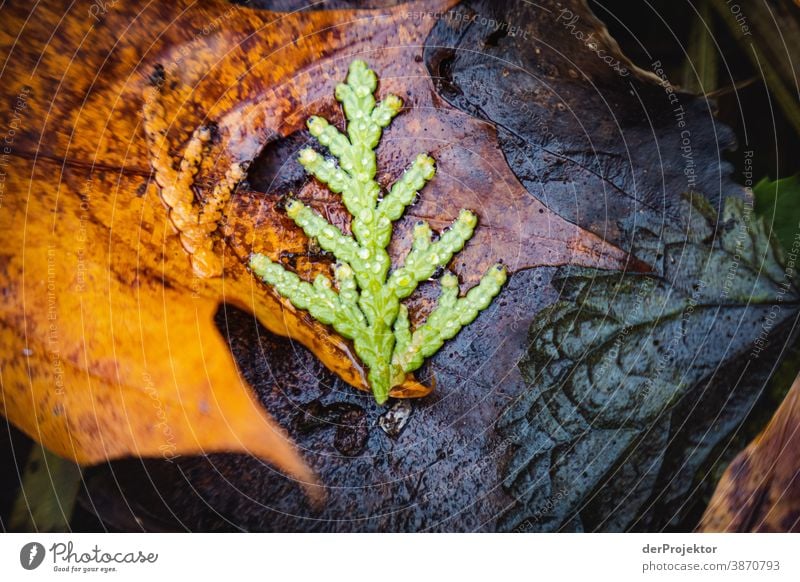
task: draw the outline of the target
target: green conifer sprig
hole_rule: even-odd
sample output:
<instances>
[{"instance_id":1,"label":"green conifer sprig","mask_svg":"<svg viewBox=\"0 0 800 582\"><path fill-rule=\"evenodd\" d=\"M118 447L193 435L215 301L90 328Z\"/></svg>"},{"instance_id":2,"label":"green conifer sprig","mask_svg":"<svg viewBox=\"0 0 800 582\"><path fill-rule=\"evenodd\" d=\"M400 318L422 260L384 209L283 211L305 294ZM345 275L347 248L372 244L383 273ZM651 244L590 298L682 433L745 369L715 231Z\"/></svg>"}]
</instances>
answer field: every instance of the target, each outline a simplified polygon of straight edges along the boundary
<instances>
[{"instance_id":1,"label":"green conifer sprig","mask_svg":"<svg viewBox=\"0 0 800 582\"><path fill-rule=\"evenodd\" d=\"M462 210L454 223L435 240L430 226L422 220L414 227L412 247L403 265L390 273L391 261L386 249L392 237L392 223L398 220L435 173L434 159L421 153L384 196L375 178L377 170L375 150L385 129L404 104L393 94L376 104L377 77L364 61L356 60L350 66L346 82L336 86L335 97L342 104L347 122L347 136L321 117L311 117L307 123L310 133L338 160L338 164L310 148L301 151L299 161L304 168L332 191L341 194L344 205L351 215L351 237L296 199L287 204L287 215L325 250L339 260L334 270L335 286L327 276L318 275L312 285L262 254L252 254L250 261L251 270L299 309L306 310L316 319L352 341L357 354L369 370L368 379L377 403L384 404L393 386L399 385L430 356L487 308L507 279L506 270L501 264L494 265L464 297L459 297L458 277L447 271L440 278L441 292L436 306L422 325L411 331L407 308L400 302L440 268L444 268L472 236L477 223L477 217L469 210Z\"/></svg>"}]
</instances>

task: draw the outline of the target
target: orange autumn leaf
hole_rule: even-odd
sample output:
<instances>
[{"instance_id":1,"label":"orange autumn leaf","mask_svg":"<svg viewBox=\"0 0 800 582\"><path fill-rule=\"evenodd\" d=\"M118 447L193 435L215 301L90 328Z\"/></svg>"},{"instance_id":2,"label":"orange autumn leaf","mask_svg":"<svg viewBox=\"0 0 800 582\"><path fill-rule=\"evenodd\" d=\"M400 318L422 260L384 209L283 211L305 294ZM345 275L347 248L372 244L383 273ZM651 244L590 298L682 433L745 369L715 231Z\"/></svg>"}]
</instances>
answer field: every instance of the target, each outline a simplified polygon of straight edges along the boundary
<instances>
[{"instance_id":1,"label":"orange autumn leaf","mask_svg":"<svg viewBox=\"0 0 800 582\"><path fill-rule=\"evenodd\" d=\"M467 287L498 257L513 271L533 266L571 264L621 270L629 259L623 252L554 214L524 190L505 162L492 126L453 109L438 97L420 54L435 19L425 15L447 9L454 1L442 0L383 10L276 13L233 6L226 2L116 3L97 15L67 3L6 8L0 43L7 55L0 118L22 117L6 158L10 164L0 216L3 239L0 285L6 298L0 311L2 413L23 430L58 453L86 464L127 455L152 456L234 451L255 454L310 485L314 478L278 424L263 410L240 375L212 316L223 302L252 311L268 330L298 340L351 386L367 390L363 372L348 343L291 306L251 276L244 266L253 251L278 259L297 253L296 271L305 277L330 268L330 260L309 258L309 242L280 208L282 192L261 192L242 186L232 197L217 231L209 233L209 244L222 266L221 277L203 277L195 273L151 174L152 159L143 128L142 112L154 69L164 67L165 83L161 93L169 155L177 163L198 126L214 122L218 136L203 159L194 189L199 200L206 200L231 164L280 156L270 147L301 130L311 113L338 119L332 89L354 57L366 58L382 78L381 90L402 93L407 104L378 150L379 171L387 183L400 174L420 147L428 148L442 170L421 201L398 225L390 254L400 258L410 243L410 226L422 216L436 228L449 223L461 207L476 208L482 225L453 268ZM306 181L296 194L347 230L341 203L313 181ZM412 381L392 392L397 397L422 396L430 389ZM426 306L419 300L413 310L423 314Z\"/></svg>"},{"instance_id":2,"label":"orange autumn leaf","mask_svg":"<svg viewBox=\"0 0 800 582\"><path fill-rule=\"evenodd\" d=\"M16 160L7 184L10 192L30 192L30 196L8 196L0 215L0 227L5 231L2 282L6 299L1 310L2 412L27 433L61 455L85 464L128 455L173 457L182 454L240 450L262 457L309 485L314 478L282 430L261 408L239 375L225 342L212 321L224 291L202 281L193 288L183 251L172 243L174 237L153 197L128 199L120 220L135 220L137 241L125 239L124 228L111 229L103 222L103 200L136 188L127 178L115 187L113 180L96 174L82 187L83 172L64 168L58 188L52 188L50 177L59 173L54 164ZM93 205L82 203L81 195L93 197ZM237 285L235 270L227 285Z\"/></svg>"}]
</instances>

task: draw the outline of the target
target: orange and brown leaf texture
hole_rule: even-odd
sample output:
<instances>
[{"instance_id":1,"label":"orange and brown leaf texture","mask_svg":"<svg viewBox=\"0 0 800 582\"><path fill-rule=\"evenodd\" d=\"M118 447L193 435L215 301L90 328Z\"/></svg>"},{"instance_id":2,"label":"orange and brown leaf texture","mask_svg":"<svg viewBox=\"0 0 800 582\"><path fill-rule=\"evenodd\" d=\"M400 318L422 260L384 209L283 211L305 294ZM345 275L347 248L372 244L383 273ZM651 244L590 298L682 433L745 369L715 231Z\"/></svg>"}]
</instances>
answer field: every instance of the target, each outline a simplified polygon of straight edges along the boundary
<instances>
[{"instance_id":1,"label":"orange and brown leaf texture","mask_svg":"<svg viewBox=\"0 0 800 582\"><path fill-rule=\"evenodd\" d=\"M422 146L437 160L439 171L422 201L397 223L391 257L404 256L414 222L423 217L438 229L451 222L461 207L474 208L482 225L452 267L466 289L495 261L502 258L510 273L530 266L571 264L621 270L629 259L624 252L559 217L526 192L505 163L493 126L453 109L438 97L421 55L436 14L455 3L448 0L413 4L385 10L272 13L218 2L116 3L92 18L85 5L59 2L3 8L0 120L21 119L3 159L5 176L0 221L2 232L0 363L3 390L0 411L24 431L58 453L86 464L124 456L182 455L229 451L255 454L308 484L314 478L281 427L259 404L241 376L212 316L223 302L252 311L267 329L300 342L350 385L366 391L365 375L349 344L284 301L245 268L250 253L262 253L277 261L292 253L308 255L309 242L280 208L282 192L232 191L230 168L249 163L278 139L300 131L312 113L341 121L332 90L354 58L365 58L382 79L379 95L394 91L406 104L378 148L379 180L391 184ZM164 125L162 159L153 159L144 130L143 110L156 66L163 66L166 82L160 94ZM310 180L295 195L345 230L349 229L340 200ZM194 202L157 186L152 166L178 170L189 149ZM330 261L300 257L295 268L304 279L331 269ZM211 123L218 128L199 156L192 136ZM423 396L430 389L414 382L397 388L393 397ZM199 250L210 271L193 269ZM18 112L14 106L21 94L26 105ZM228 179L220 197L214 186ZM409 308L424 312L424 300Z\"/></svg>"},{"instance_id":2,"label":"orange and brown leaf texture","mask_svg":"<svg viewBox=\"0 0 800 582\"><path fill-rule=\"evenodd\" d=\"M798 376L781 405L763 432L735 458L722 477L698 527L701 532L800 532L800 376Z\"/></svg>"}]
</instances>

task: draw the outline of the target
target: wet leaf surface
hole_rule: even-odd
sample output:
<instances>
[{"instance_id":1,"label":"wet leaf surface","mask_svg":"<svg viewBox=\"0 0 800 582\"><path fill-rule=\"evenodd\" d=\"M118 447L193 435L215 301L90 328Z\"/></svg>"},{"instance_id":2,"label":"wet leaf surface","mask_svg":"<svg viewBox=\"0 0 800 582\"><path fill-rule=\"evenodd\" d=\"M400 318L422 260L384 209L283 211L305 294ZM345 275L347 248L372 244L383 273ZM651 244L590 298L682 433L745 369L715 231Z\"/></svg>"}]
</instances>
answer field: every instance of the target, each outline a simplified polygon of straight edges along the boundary
<instances>
[{"instance_id":1,"label":"wet leaf surface","mask_svg":"<svg viewBox=\"0 0 800 582\"><path fill-rule=\"evenodd\" d=\"M386 80L384 90L403 90L409 110L384 141L379 162L387 180L400 173L420 147L429 147L444 171L436 189L405 220L392 255L403 252L409 224L422 215L441 228L463 205L478 209L484 225L455 268L467 286L497 258L516 270L535 264L577 263L618 269L628 259L623 252L554 215L526 193L504 163L491 127L440 103L418 57L429 26L420 26L404 12L280 14L210 3L198 6L116 7L95 20L65 6L63 21L58 10L42 8L20 45L4 39L12 51L6 91L25 96L25 118L11 151L15 172L8 185L13 195L3 208L3 227L8 233L2 284L10 300L4 305L5 415L61 454L86 462L122 456L246 449L311 479L287 442L252 401L212 323L211 314L222 301L250 309L269 330L294 337L354 387L365 388L359 363L352 358L348 344L285 304L248 274L242 265L253 251L274 255L305 255L296 269L305 275L331 267L327 259L308 255L309 243L289 221L272 193L242 190L232 203L217 251L227 257L223 279L201 280L187 269L188 261L171 231L149 171L149 161L140 123L143 94L158 64L165 71L164 106L173 113L167 135L178 152L195 126L213 119L218 143L202 170L203 180L212 182L229 161L251 161L270 141L299 131L308 112L333 108L332 89L352 56L372 46L371 62ZM332 216L344 214L338 200L319 199L320 188L307 180L298 194ZM18 6L10 17L22 29L26 10ZM529 236L538 240L535 253L523 252ZM127 33L119 38L107 32L125 24ZM403 48L394 48L393 38L398 34L407 41ZM259 429L273 432L275 438L256 439ZM33 380L33 402L26 401Z\"/></svg>"},{"instance_id":2,"label":"wet leaf surface","mask_svg":"<svg viewBox=\"0 0 800 582\"><path fill-rule=\"evenodd\" d=\"M761 392L755 389L778 360L764 348L773 336L780 336L797 316L798 290L779 265L762 223L741 200L727 199L720 222L705 222L706 200L683 201L692 226L689 232L665 230L654 232L643 225L638 228L637 255L650 257L657 268L653 274L623 276L593 271L562 274L553 281L561 290L560 301L541 313L530 330L530 348L520 367L531 389L518 398L500 420L500 432L518 445L506 469L504 486L520 503L502 522L510 528L588 530L663 529L686 518L690 488L709 490L714 481L698 474L713 450L753 407ZM553 492L563 492L554 503Z\"/></svg>"},{"instance_id":3,"label":"wet leaf surface","mask_svg":"<svg viewBox=\"0 0 800 582\"><path fill-rule=\"evenodd\" d=\"M682 194L693 186L720 212L724 197L741 195L721 154L732 142L729 131L714 121L708 103L680 94L681 119L657 78L632 69L583 2L463 2L448 17L436 18L454 2L423 2L369 11L271 12L263 8L292 9L291 2L262 2L243 9L220 2L150 5L143 10L119 3L97 22L61 7L42 8L23 45L14 47L4 93L13 97L26 84L32 88L25 126L14 143L19 199L2 209L6 232L34 219L41 236L13 239L1 281L12 300L4 310L4 373L22 379L3 388L28 394L19 329L44 345L47 340L47 244L56 244L64 281L76 273L83 200L91 217L90 290L59 303L61 321L73 321L87 297L86 320L99 322L88 347L78 326L59 336L75 367L73 379L110 391L148 371L160 395L186 399L206 414L198 383L258 417L250 426L271 427L263 411L279 422L329 493L326 507L314 510L293 481L255 458L215 452L240 449L204 430L206 456L117 461L90 471L83 501L115 529L370 531L545 529L687 527L692 485L755 400L769 355L741 374L741 355L760 332L759 319L775 297L776 265L735 282L735 298L755 291L754 305L721 302L719 286L707 291L708 310L696 314L668 373L647 402L626 379L620 393L590 393L584 409L513 431L507 410L540 406L562 374L579 365L580 344L593 338L573 331L553 346L557 355L542 371L552 384L534 382L516 366L530 351L529 328L547 329L556 302L569 312L586 303L587 328L620 333L603 315L614 302L624 310L649 276L674 314L692 297L691 278L706 271L719 277L727 269L716 223L689 211ZM367 60L383 80L379 92L398 92L407 103L378 148L379 177L390 184L419 151L429 150L438 164L438 176L399 227L391 253L397 259L410 243L409 229L418 216L443 226L463 207L476 210L482 224L453 267L466 289L490 263L502 258L513 273L499 300L424 366L418 379L436 387L428 398L412 401L403 430L385 432L380 423L387 409L375 406L366 392L347 345L283 304L240 266L253 250L290 264L305 276L330 268L330 258L318 253L284 215L282 201L290 191L347 229L340 202L298 170L295 153L309 141L303 123L311 113L342 121L330 93L356 55ZM177 154L198 124L215 121L219 135L200 177L211 184L232 161L252 161L246 183L233 198L217 247L227 266L222 280L195 280L152 183L140 117L142 91L156 63L167 71L171 142ZM109 417L108 425L72 431L92 454L86 460L153 452L124 438L137 432ZM111 409L141 401L139 416L126 413L133 427L152 425L152 406L140 390ZM251 432L246 449L278 463L279 439L263 440ZM33 435L41 423L23 403L4 412ZM580 28L630 73L620 75L574 34ZM661 316L654 300L645 327L669 335L679 323ZM412 320L427 313L434 286L423 286L412 302ZM640 374L659 368L660 349L643 343ZM628 484L630 507L613 518L619 482ZM786 306L769 337L781 338L796 309ZM710 328L717 337L732 338L693 358ZM21 254L39 278L22 291ZM48 371L47 349L37 350L29 370ZM114 450L98 449L91 435L108 435ZM217 362L209 378L198 379L205 357ZM690 224L704 234L688 245L685 232ZM559 15L564 8L579 17L573 29ZM574 378L570 390L587 395L587 385ZM766 242L756 236L757 257L766 257ZM600 426L580 432L602 410ZM688 158L681 132L689 129L691 149ZM14 99L0 103L0 116L9 113ZM24 21L28 8L16 7L14 20ZM59 35L48 36L65 11ZM44 441L66 442L57 430ZM256 393L257 407L239 373ZM90 176L91 195L80 197ZM664 257L683 257L677 267ZM41 387L42 403L53 397ZM671 375L689 369L686 379Z\"/></svg>"},{"instance_id":4,"label":"wet leaf surface","mask_svg":"<svg viewBox=\"0 0 800 582\"><path fill-rule=\"evenodd\" d=\"M724 159L724 151L735 146L733 132L713 119L713 104L676 90L665 91L663 73L657 66L646 72L636 68L624 57L604 26L582 2L509 2L473 1L460 4L449 18L442 19L429 38L426 60L441 95L462 110L497 125L498 138L508 163L530 194L567 219L617 244L625 244L625 231L618 223L644 215L654 215L675 226L685 225L678 196L689 189L703 192L718 210L723 196L740 189L731 179L731 167ZM489 21L506 24L493 31Z\"/></svg>"}]
</instances>

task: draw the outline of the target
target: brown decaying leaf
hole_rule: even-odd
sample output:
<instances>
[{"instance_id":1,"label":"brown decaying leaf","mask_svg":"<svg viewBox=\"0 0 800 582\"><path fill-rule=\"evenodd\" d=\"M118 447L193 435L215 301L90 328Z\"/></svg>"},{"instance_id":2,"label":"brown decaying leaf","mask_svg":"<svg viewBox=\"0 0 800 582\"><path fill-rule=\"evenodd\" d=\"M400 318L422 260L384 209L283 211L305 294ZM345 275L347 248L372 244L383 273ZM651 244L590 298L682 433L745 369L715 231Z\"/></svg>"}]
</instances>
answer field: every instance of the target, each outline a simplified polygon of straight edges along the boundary
<instances>
[{"instance_id":1,"label":"brown decaying leaf","mask_svg":"<svg viewBox=\"0 0 800 582\"><path fill-rule=\"evenodd\" d=\"M149 456L241 451L259 456L309 484L314 478L280 428L261 408L242 379L212 317L222 301L253 311L265 328L300 341L349 384L365 390L364 375L348 344L287 304L251 277L242 264L253 250L278 258L283 252L307 252L308 242L285 216L275 195L245 190L234 195L217 249L224 262L224 277L215 280L195 277L153 184L141 120L142 96L153 68L162 63L168 75L164 98L171 124L168 136L177 155L197 125L217 121L220 137L200 173L205 184L219 178L232 162L253 160L271 140L297 132L312 112L338 119L331 92L353 58L365 58L383 79L380 91L400 93L408 108L387 132L379 150L379 168L386 183L397 177L418 151L427 150L438 160L438 176L399 227L392 254L399 259L408 243L409 224L424 216L434 227L446 225L462 207L477 211L482 225L453 268L469 287L490 263L503 259L511 271L538 265L574 264L620 270L629 258L622 251L556 216L523 189L506 165L491 126L453 109L437 97L421 57L424 41L435 19L429 16L454 4L448 0L379 11L336 11L277 14L217 2L115 3L101 14L86 14L86 7L63 3L5 8L0 43L7 54L0 119L12 119L17 93L29 93L13 142L0 223L4 235L0 280L5 299L0 310L1 411L23 430L58 453L86 464L127 455ZM336 220L342 220L340 203L311 181L298 194ZM427 389L411 385L393 396L421 396ZM327 262L308 263L307 272L330 268Z\"/></svg>"},{"instance_id":2,"label":"brown decaying leaf","mask_svg":"<svg viewBox=\"0 0 800 582\"><path fill-rule=\"evenodd\" d=\"M763 432L743 451L735 458L722 477L698 527L702 532L800 532L800 376L798 376L783 402Z\"/></svg>"}]
</instances>

